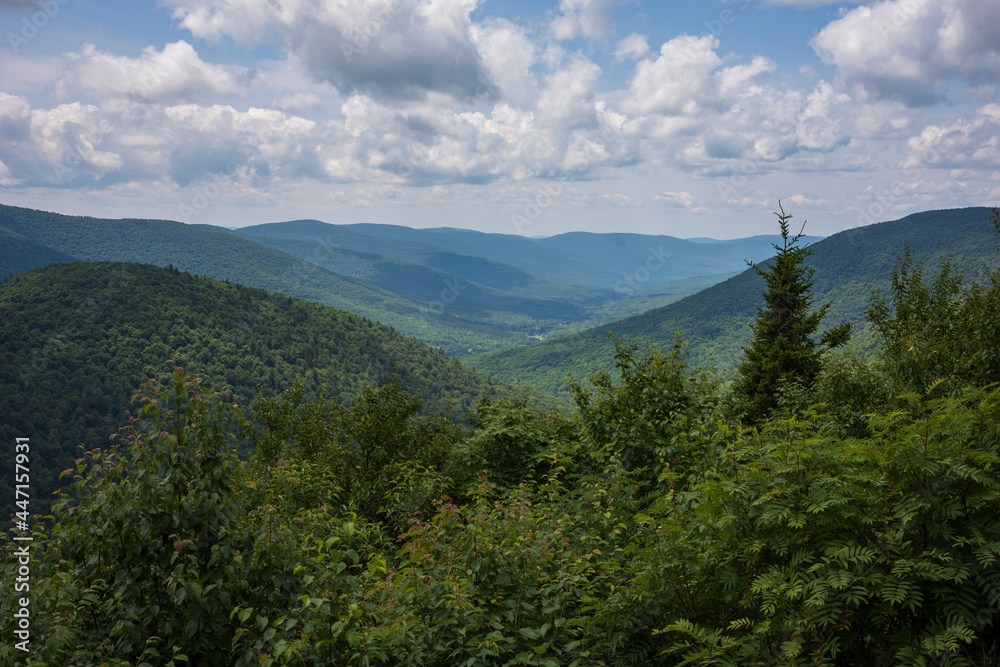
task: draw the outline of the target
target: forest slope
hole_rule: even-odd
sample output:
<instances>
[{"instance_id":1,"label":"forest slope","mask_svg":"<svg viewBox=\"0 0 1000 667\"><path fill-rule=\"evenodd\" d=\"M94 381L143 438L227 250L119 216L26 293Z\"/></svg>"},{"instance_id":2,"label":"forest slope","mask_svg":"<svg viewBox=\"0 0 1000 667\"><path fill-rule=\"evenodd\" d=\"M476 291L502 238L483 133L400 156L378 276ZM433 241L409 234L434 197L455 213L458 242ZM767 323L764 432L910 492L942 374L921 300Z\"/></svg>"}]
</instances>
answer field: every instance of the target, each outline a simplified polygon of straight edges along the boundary
<instances>
[{"instance_id":1,"label":"forest slope","mask_svg":"<svg viewBox=\"0 0 1000 667\"><path fill-rule=\"evenodd\" d=\"M55 472L70 466L81 444L88 449L103 446L125 416L129 396L143 379L162 369L167 358L192 369L204 368L206 380L215 386L225 384L242 405L262 393L273 396L300 379L310 395L327 385L329 395L348 401L367 384L381 385L395 374L407 390L416 392L430 409L441 410L451 402L459 413L470 406L474 398L499 386L492 379L399 332L344 311L257 289L148 265L78 262L35 268L0 282L0 440L12 443L14 436L29 436L38 455L31 470L36 497L45 499L55 486ZM3 477L4 499L13 499L12 474Z\"/></svg>"},{"instance_id":2,"label":"forest slope","mask_svg":"<svg viewBox=\"0 0 1000 667\"><path fill-rule=\"evenodd\" d=\"M610 370L613 345L607 336L633 337L669 348L677 331L692 348L692 364L711 362L727 375L732 373L741 356L741 347L748 342L757 306L762 303L763 280L751 269L665 307L576 334L522 348L491 353L467 360L471 364L504 380L554 392L564 391L567 374L583 377L596 372ZM870 337L864 329L864 313L872 289L885 291L891 271L908 243L915 258L933 259L953 251L957 265L969 267L968 279L983 275L976 267L996 266L995 240L988 207L921 212L896 220L841 232L818 243L808 264L815 268L814 303L832 302L830 311L822 327L845 320L855 325L854 347L863 352L871 347ZM936 261L928 261L929 269L936 269Z\"/></svg>"}]
</instances>

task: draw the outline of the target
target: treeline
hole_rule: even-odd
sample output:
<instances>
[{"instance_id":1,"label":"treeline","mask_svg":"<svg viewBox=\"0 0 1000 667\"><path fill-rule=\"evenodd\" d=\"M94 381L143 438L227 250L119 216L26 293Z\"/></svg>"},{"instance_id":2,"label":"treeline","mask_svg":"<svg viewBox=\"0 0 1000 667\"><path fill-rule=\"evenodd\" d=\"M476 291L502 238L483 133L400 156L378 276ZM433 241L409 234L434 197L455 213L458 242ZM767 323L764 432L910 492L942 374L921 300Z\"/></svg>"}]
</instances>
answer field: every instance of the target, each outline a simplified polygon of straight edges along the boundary
<instances>
[{"instance_id":1,"label":"treeline","mask_svg":"<svg viewBox=\"0 0 1000 667\"><path fill-rule=\"evenodd\" d=\"M876 362L798 342L821 361L817 369L780 371L764 417L752 391L730 391L716 377L687 365L679 339L668 351L617 341L614 372L571 387L577 409L573 416L537 411L518 398L481 399L464 426L438 413L419 414L419 401L395 383L367 389L349 406L330 396L306 397L301 384L239 411L227 393L208 389L191 369L170 368L135 392L128 417L109 451L92 450L66 476L67 494L55 509L53 527L34 533L30 658L37 664L430 665L989 665L1000 659L1000 388L1000 270L970 285L948 260L930 276L904 251L886 293L872 297L867 313L880 345ZM233 451L241 437L256 442L255 456L242 464ZM0 657L15 660L14 637L4 634ZM12 585L17 561L7 556L4 586ZM789 350L758 359L763 370ZM757 341L773 335L760 326Z\"/></svg>"}]
</instances>

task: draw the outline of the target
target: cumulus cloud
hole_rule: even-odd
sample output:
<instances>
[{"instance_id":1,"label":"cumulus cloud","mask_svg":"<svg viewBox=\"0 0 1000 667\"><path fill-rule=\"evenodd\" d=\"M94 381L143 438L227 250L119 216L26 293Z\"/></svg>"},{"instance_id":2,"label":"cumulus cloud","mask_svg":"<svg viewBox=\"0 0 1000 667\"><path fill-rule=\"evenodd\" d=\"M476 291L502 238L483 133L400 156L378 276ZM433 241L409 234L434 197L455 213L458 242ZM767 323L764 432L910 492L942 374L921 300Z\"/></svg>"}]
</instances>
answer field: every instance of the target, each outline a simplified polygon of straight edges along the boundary
<instances>
[{"instance_id":1,"label":"cumulus cloud","mask_svg":"<svg viewBox=\"0 0 1000 667\"><path fill-rule=\"evenodd\" d=\"M990 104L979 109L972 117L955 119L950 122L928 125L916 136L907 141L909 153L903 164L906 168L934 167L965 170L970 169L1000 169L1000 104Z\"/></svg>"},{"instance_id":2,"label":"cumulus cloud","mask_svg":"<svg viewBox=\"0 0 1000 667\"><path fill-rule=\"evenodd\" d=\"M557 40L570 40L582 37L591 40L597 40L601 39L614 30L614 0L560 0L559 7L559 14L552 19L550 26L551 33Z\"/></svg>"},{"instance_id":3,"label":"cumulus cloud","mask_svg":"<svg viewBox=\"0 0 1000 667\"><path fill-rule=\"evenodd\" d=\"M157 181L165 178L182 187L198 180L220 175L260 183L262 179L293 179L324 174L320 146L338 147L344 133L339 126L320 127L314 122L273 110L251 108L243 112L227 105L202 106L195 104L163 106L118 101L100 107L76 102L47 109L32 109L25 98L0 93L0 159L8 168L10 177L24 184L68 187L91 183L110 184L121 181Z\"/></svg>"},{"instance_id":4,"label":"cumulus cloud","mask_svg":"<svg viewBox=\"0 0 1000 667\"><path fill-rule=\"evenodd\" d=\"M419 98L429 91L446 92L460 99L475 93L483 73L479 54L473 41L471 14L479 0L359 0L349 3L337 3L314 0L281 3L269 0L165 0L182 27L198 37L214 41L226 36L248 45L267 40L277 41L286 51L298 57L315 78L332 84L343 93L366 92Z\"/></svg>"},{"instance_id":5,"label":"cumulus cloud","mask_svg":"<svg viewBox=\"0 0 1000 667\"><path fill-rule=\"evenodd\" d=\"M483 64L484 74L472 99L473 103L491 103L503 99L522 107L530 107L537 101L538 91L537 79L531 69L536 64L538 56L536 47L522 28L506 20L493 20L473 27L472 36Z\"/></svg>"},{"instance_id":6,"label":"cumulus cloud","mask_svg":"<svg viewBox=\"0 0 1000 667\"><path fill-rule=\"evenodd\" d=\"M682 178L730 180L763 177L776 173L873 170L884 148L930 168L999 170L997 108L989 103L967 117L927 122L919 108L905 105L889 88L873 89L876 75L862 71L865 54L846 42L835 46L840 81L824 81L817 75L801 89L771 80L777 64L759 55L720 54L716 37L680 35L651 50L646 36L634 33L619 41L576 49L551 37L602 39L613 33L612 3L561 0L556 18L543 35L505 18L472 19L476 0L360 0L348 4L312 0L165 0L183 26L201 39L276 43L285 53L255 70L207 62L184 40L126 58L89 45L66 55L48 88L63 105L34 109L25 97L0 93L0 185L68 187L78 185L191 188L221 179L231 193L253 197L334 183L344 205L372 206L385 199L447 201L455 191L471 197L476 185L492 183L498 188L549 178L593 182L606 175L668 173ZM703 210L704 193L682 181L662 192L662 182L628 199L594 197L592 205L673 206L687 213ZM633 71L623 86L612 87L601 70L614 60ZM741 187L717 200L742 207L767 195ZM863 8L846 11L817 37L817 44L847 27ZM955 34L932 37L942 44L954 44L970 13L940 24ZM803 206L822 206L827 202L804 194L794 201ZM959 66L921 62L912 72L933 66L944 74ZM812 186L795 184L787 191L809 193ZM966 0L941 0L942 6L960 7ZM882 12L892 1L867 8ZM933 39L918 32L918 43Z\"/></svg>"},{"instance_id":7,"label":"cumulus cloud","mask_svg":"<svg viewBox=\"0 0 1000 667\"><path fill-rule=\"evenodd\" d=\"M695 197L690 193L685 191L677 192L672 192L668 191L657 194L653 198L653 202L664 202L682 207L691 207L695 202Z\"/></svg>"},{"instance_id":8,"label":"cumulus cloud","mask_svg":"<svg viewBox=\"0 0 1000 667\"><path fill-rule=\"evenodd\" d=\"M767 58L756 57L750 63L723 67L723 61L715 52L719 41L711 35L698 36L682 35L663 44L657 57L643 60L638 63L622 108L630 113L696 116L708 108L716 108L732 102L739 95L753 93L752 82L758 75L775 70L775 64Z\"/></svg>"},{"instance_id":9,"label":"cumulus cloud","mask_svg":"<svg viewBox=\"0 0 1000 667\"><path fill-rule=\"evenodd\" d=\"M955 78L971 84L989 86L993 92L1000 77L1000 31L995 30L1000 21L1000 3L975 0L941 0L934 2L907 0L882 0L871 5L855 8L825 27L812 41L813 47L826 62L836 65L844 82L873 97L894 97L914 106L928 105L943 99L942 87Z\"/></svg>"},{"instance_id":10,"label":"cumulus cloud","mask_svg":"<svg viewBox=\"0 0 1000 667\"><path fill-rule=\"evenodd\" d=\"M85 44L81 52L65 54L62 69L52 85L56 96L61 99L72 99L82 95L99 99L118 96L128 96L149 101L169 103L194 100L200 97L216 95L235 96L242 94L255 73L247 68L206 63L188 42L179 41L166 45L161 52L147 46L139 58L120 56L99 50L92 44Z\"/></svg>"},{"instance_id":11,"label":"cumulus cloud","mask_svg":"<svg viewBox=\"0 0 1000 667\"><path fill-rule=\"evenodd\" d=\"M622 62L625 60L631 60L644 58L650 53L650 49L647 36L633 33L618 42L613 54L616 62Z\"/></svg>"},{"instance_id":12,"label":"cumulus cloud","mask_svg":"<svg viewBox=\"0 0 1000 667\"><path fill-rule=\"evenodd\" d=\"M541 120L551 125L566 128L575 128L595 125L597 118L595 103L595 96L600 69L595 63L581 57L573 59L564 66L546 77L546 84L538 103L538 110Z\"/></svg>"}]
</instances>

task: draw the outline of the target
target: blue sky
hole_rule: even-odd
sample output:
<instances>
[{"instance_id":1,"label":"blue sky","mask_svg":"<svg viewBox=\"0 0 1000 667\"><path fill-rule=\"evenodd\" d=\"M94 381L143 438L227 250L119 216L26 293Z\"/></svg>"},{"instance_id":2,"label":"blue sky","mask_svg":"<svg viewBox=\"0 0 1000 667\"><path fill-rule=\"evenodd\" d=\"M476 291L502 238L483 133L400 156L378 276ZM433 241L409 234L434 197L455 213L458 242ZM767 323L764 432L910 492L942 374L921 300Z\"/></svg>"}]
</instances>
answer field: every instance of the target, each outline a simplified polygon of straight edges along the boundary
<instances>
[{"instance_id":1,"label":"blue sky","mask_svg":"<svg viewBox=\"0 0 1000 667\"><path fill-rule=\"evenodd\" d=\"M542 235L574 230L620 231L728 238L773 232L778 199L815 234L827 234L925 209L996 204L1000 197L1000 30L1000 4L989 0L884 0L872 3L813 0L552 0L162 0L157 3L83 0L0 0L0 202L62 212L112 217L154 217L230 226L303 218L339 223L372 222Z\"/></svg>"}]
</instances>

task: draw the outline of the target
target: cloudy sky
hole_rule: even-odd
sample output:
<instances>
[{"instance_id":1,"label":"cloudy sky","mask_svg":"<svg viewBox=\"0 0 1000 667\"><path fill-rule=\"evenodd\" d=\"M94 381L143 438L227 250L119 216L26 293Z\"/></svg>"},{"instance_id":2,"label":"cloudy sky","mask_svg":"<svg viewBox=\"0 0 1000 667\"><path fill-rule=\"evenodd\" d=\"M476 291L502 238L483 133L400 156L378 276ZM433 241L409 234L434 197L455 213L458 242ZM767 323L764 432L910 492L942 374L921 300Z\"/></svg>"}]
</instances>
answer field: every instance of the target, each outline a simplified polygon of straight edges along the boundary
<instances>
[{"instance_id":1,"label":"cloudy sky","mask_svg":"<svg viewBox=\"0 0 1000 667\"><path fill-rule=\"evenodd\" d=\"M827 234L920 210L1000 203L1000 3L995 0L884 0L877 2L828 2L821 0L31 0L0 0L0 202L68 213L113 217L153 217L234 226L307 217L336 223L381 222L420 227L463 227L495 232L548 235L571 230L636 232L729 238L772 232L778 199L814 234Z\"/></svg>"}]
</instances>

